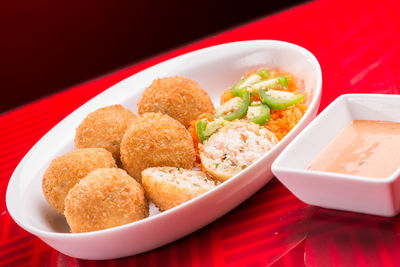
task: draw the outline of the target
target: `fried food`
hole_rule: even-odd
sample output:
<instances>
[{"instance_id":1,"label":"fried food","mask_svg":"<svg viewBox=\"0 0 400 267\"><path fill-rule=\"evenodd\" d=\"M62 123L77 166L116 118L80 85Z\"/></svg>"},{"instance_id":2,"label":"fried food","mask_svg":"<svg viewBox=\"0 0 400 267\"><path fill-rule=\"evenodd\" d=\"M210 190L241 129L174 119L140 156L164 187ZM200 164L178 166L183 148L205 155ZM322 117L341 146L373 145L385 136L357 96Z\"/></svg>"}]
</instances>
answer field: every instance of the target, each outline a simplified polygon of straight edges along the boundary
<instances>
[{"instance_id":1,"label":"fried food","mask_svg":"<svg viewBox=\"0 0 400 267\"><path fill-rule=\"evenodd\" d=\"M176 167L189 169L193 166L195 159L195 153L192 139L190 134L181 123L167 115L160 113L146 113L135 119L134 119L130 127L126 132L121 143L121 159L124 169L132 176L141 183L141 173L145 168L164 166Z\"/></svg>"},{"instance_id":2,"label":"fried food","mask_svg":"<svg viewBox=\"0 0 400 267\"><path fill-rule=\"evenodd\" d=\"M221 128L206 141L202 144L199 144L200 156L202 164L206 171L212 175L216 179L223 182L247 167L271 149L279 142L274 134L267 129L256 124L245 120L238 120L232 122L228 125Z\"/></svg>"},{"instance_id":3,"label":"fried food","mask_svg":"<svg viewBox=\"0 0 400 267\"><path fill-rule=\"evenodd\" d=\"M71 188L82 178L92 171L99 168L117 167L115 161L110 152L102 148L86 148L82 149L78 149L53 159L43 176L42 185L43 192L46 199L53 208L58 212L62 214L64 213L64 200Z\"/></svg>"},{"instance_id":4,"label":"fried food","mask_svg":"<svg viewBox=\"0 0 400 267\"><path fill-rule=\"evenodd\" d=\"M65 216L70 227L72 233L87 232L105 229L125 224L145 218L149 215L148 204L142 186L138 183L122 169L112 168L101 168L91 172L77 183L69 192L65 200Z\"/></svg>"},{"instance_id":5,"label":"fried food","mask_svg":"<svg viewBox=\"0 0 400 267\"><path fill-rule=\"evenodd\" d=\"M172 208L200 195L215 187L216 186L214 181L208 178L206 174L200 171L188 170L180 168L170 167L154 167L146 169L142 172L142 182L146 193L155 205L162 211Z\"/></svg>"},{"instance_id":6,"label":"fried food","mask_svg":"<svg viewBox=\"0 0 400 267\"><path fill-rule=\"evenodd\" d=\"M103 148L111 152L116 160L119 161L120 155L120 143L125 132L130 125L133 119L136 117L132 112L120 105L113 105L101 108L89 114L81 123L76 130L76 135L74 140L76 148L88 148L92 147Z\"/></svg>"},{"instance_id":7,"label":"fried food","mask_svg":"<svg viewBox=\"0 0 400 267\"><path fill-rule=\"evenodd\" d=\"M150 86L145 90L142 97L138 103L138 113L141 114L148 112L160 112L168 115L182 123L187 128L193 120L203 113L214 113L214 106L208 94L195 82L187 78L178 76L155 79Z\"/></svg>"}]
</instances>

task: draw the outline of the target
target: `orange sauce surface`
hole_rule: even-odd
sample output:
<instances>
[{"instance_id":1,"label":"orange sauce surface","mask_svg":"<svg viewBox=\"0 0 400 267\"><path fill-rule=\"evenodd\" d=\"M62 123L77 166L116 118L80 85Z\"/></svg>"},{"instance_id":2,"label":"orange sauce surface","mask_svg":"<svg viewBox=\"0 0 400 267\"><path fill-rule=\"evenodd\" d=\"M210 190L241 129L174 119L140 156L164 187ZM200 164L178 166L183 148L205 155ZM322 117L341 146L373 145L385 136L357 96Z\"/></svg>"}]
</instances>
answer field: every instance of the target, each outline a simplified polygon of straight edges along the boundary
<instances>
[{"instance_id":1,"label":"orange sauce surface","mask_svg":"<svg viewBox=\"0 0 400 267\"><path fill-rule=\"evenodd\" d=\"M400 123L380 121L360 120L355 120L346 126L310 163L306 169L349 174L377 178L382 178L390 176L400 165Z\"/></svg>"}]
</instances>

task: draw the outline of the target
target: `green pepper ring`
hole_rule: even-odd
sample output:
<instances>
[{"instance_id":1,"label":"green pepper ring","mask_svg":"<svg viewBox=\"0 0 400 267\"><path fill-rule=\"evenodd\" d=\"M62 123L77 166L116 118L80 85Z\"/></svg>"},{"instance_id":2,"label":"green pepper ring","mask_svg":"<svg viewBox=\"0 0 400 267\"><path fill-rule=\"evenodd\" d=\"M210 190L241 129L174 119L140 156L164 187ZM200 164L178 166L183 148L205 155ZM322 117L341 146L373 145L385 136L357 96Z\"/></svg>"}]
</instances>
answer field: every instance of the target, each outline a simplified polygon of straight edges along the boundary
<instances>
[{"instance_id":1,"label":"green pepper ring","mask_svg":"<svg viewBox=\"0 0 400 267\"><path fill-rule=\"evenodd\" d=\"M266 94L265 90L260 89L259 91L260 97L262 103L268 105L268 107L272 110L282 110L299 103L303 100L304 100L304 94L300 94L294 95L291 97L285 99L281 98L277 98Z\"/></svg>"},{"instance_id":2,"label":"green pepper ring","mask_svg":"<svg viewBox=\"0 0 400 267\"><path fill-rule=\"evenodd\" d=\"M248 108L250 104L250 95L249 91L246 90L243 94L242 96L243 100L243 103L236 111L226 115L223 115L222 118L228 121L232 121L236 119L240 119L246 116Z\"/></svg>"}]
</instances>

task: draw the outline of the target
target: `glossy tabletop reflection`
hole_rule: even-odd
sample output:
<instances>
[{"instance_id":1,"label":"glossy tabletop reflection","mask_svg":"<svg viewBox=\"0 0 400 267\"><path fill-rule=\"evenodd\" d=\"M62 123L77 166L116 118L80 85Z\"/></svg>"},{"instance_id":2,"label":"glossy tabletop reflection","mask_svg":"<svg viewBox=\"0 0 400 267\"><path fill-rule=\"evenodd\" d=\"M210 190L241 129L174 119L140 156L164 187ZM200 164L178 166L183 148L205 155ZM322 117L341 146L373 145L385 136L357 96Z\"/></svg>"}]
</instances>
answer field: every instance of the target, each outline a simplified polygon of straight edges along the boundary
<instances>
[{"instance_id":1,"label":"glossy tabletop reflection","mask_svg":"<svg viewBox=\"0 0 400 267\"><path fill-rule=\"evenodd\" d=\"M71 112L94 96L121 80L157 63L181 54L209 46L234 41L260 39L275 39L297 44L311 51L321 63L323 78L323 90L320 111L340 95L347 93L372 93L399 94L400 82L400 30L400 2L393 0L370 1L318 0L225 32L153 59L70 89L3 114L0 118L0 210L0 265L16 266L21 265L44 266L64 265L81 266L114 266L125 264L132 266L329 266L400 266L400 217L387 218L330 210L306 205L291 194L281 183L274 179L256 194L226 215L198 231L163 247L138 255L126 258L106 261L88 261L71 258L54 250L32 235L26 232L13 221L7 211L4 199L9 178L20 160L45 133Z\"/></svg>"}]
</instances>

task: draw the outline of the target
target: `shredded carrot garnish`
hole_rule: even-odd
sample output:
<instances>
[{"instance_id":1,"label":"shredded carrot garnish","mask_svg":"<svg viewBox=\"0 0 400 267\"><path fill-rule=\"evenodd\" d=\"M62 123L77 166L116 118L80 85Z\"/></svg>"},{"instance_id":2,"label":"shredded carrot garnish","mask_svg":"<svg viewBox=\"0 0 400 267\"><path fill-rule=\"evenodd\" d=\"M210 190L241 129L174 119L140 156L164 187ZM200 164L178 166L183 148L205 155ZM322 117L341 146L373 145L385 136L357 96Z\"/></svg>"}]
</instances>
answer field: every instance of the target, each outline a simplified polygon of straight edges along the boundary
<instances>
[{"instance_id":1,"label":"shredded carrot garnish","mask_svg":"<svg viewBox=\"0 0 400 267\"><path fill-rule=\"evenodd\" d=\"M222 95L221 94L220 103L222 105L226 102L235 97L231 92L231 90L229 89L225 91L224 91Z\"/></svg>"},{"instance_id":2,"label":"shredded carrot garnish","mask_svg":"<svg viewBox=\"0 0 400 267\"><path fill-rule=\"evenodd\" d=\"M280 140L289 133L291 129L295 126L302 117L307 109L307 107L303 104L298 104L288 108L284 110L271 110L271 118L269 122L264 126L268 129L275 134L279 141Z\"/></svg>"}]
</instances>

